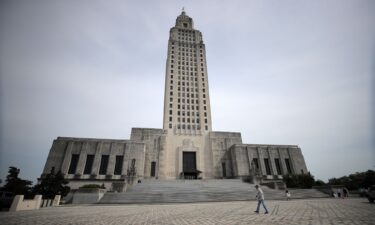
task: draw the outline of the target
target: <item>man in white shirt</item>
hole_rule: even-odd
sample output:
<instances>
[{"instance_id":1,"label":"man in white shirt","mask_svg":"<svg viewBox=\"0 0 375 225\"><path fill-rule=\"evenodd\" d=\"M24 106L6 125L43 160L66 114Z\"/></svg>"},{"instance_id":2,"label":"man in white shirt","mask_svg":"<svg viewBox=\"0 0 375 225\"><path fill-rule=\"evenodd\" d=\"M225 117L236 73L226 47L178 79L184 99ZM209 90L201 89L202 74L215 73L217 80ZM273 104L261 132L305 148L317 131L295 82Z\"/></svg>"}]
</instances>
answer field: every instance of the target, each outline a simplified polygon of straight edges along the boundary
<instances>
[{"instance_id":1,"label":"man in white shirt","mask_svg":"<svg viewBox=\"0 0 375 225\"><path fill-rule=\"evenodd\" d=\"M264 194L260 187L257 185L255 185L256 190L257 188L257 193L256 198L257 196L258 202L257 208L255 212L255 213L259 213L260 205L262 204L265 210L265 214L268 214L268 210L264 202Z\"/></svg>"}]
</instances>

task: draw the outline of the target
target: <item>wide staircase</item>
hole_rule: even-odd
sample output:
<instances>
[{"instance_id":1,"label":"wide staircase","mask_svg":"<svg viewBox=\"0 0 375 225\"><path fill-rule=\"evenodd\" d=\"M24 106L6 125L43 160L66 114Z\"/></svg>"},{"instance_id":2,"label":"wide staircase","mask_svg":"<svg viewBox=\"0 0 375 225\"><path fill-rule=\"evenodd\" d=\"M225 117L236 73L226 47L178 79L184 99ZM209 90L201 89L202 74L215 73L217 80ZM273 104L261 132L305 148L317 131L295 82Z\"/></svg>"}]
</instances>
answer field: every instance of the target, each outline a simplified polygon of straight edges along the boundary
<instances>
[{"instance_id":1,"label":"wide staircase","mask_svg":"<svg viewBox=\"0 0 375 225\"><path fill-rule=\"evenodd\" d=\"M142 203L177 203L200 202L227 201L256 200L256 191L253 184L245 183L238 179L224 179L222 180L144 180L140 183L135 184L125 192L119 193L107 192L99 202L103 204L119 204ZM298 198L316 198L329 197L328 195L314 189L289 189L293 199ZM285 199L285 194L284 190L277 190L271 189L265 186L262 186L266 199Z\"/></svg>"}]
</instances>

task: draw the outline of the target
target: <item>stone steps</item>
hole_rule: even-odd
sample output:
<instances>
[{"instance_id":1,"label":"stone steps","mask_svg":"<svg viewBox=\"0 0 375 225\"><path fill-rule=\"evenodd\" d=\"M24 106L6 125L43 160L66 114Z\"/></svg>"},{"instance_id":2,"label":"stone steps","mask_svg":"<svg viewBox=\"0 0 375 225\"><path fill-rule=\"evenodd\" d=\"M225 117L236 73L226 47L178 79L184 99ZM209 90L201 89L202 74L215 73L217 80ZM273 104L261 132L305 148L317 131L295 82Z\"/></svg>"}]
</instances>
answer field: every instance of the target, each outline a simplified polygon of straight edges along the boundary
<instances>
[{"instance_id":1,"label":"stone steps","mask_svg":"<svg viewBox=\"0 0 375 225\"><path fill-rule=\"evenodd\" d=\"M99 203L106 204L119 204L142 203L172 203L195 202L231 201L243 201L256 200L256 190L253 184L245 183L237 179L227 179L223 180L175 180L171 181L159 180L145 180L140 183L134 184L127 192L119 193L113 193L107 192ZM328 195L314 189L289 189L293 198L314 198L329 197ZM274 190L264 186L262 186L266 199L285 199L285 192L282 190Z\"/></svg>"}]
</instances>

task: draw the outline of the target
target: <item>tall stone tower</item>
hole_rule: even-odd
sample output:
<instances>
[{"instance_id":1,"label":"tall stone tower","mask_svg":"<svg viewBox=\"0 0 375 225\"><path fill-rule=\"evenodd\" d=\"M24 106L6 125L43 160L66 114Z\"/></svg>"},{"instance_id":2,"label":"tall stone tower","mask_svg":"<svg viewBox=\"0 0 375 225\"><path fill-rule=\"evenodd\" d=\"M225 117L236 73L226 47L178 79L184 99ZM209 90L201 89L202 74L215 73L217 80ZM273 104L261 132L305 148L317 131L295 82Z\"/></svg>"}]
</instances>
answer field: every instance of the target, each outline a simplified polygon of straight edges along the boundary
<instances>
[{"instance_id":1,"label":"tall stone tower","mask_svg":"<svg viewBox=\"0 0 375 225\"><path fill-rule=\"evenodd\" d=\"M190 178L201 174L202 178L211 177L212 159L210 148L206 145L209 133L212 129L211 113L208 82L205 45L202 37L202 33L194 28L193 20L183 10L181 14L177 17L175 26L170 29L170 34L168 44L168 53L166 66L163 129L167 130L166 151L164 170L160 167L159 176L169 178L177 178L183 176Z\"/></svg>"}]
</instances>

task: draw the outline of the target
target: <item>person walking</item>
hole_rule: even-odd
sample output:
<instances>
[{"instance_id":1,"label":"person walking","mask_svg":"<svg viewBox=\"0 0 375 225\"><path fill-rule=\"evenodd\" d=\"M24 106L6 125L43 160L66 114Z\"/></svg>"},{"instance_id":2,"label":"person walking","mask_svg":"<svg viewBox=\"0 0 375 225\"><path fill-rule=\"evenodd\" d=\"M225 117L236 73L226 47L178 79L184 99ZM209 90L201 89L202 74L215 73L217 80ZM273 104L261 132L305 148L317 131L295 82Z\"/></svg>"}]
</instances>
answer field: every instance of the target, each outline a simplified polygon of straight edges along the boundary
<instances>
[{"instance_id":1,"label":"person walking","mask_svg":"<svg viewBox=\"0 0 375 225\"><path fill-rule=\"evenodd\" d=\"M265 214L268 214L268 210L264 202L264 194L262 190L259 186L260 185L255 185L256 191L257 189L257 193L256 197L258 201L258 203L256 211L253 212L258 213L259 213L260 207L261 203L262 204L265 210Z\"/></svg>"},{"instance_id":2,"label":"person walking","mask_svg":"<svg viewBox=\"0 0 375 225\"><path fill-rule=\"evenodd\" d=\"M285 192L286 198L286 200L290 200L291 195L289 191L287 189Z\"/></svg>"}]
</instances>

